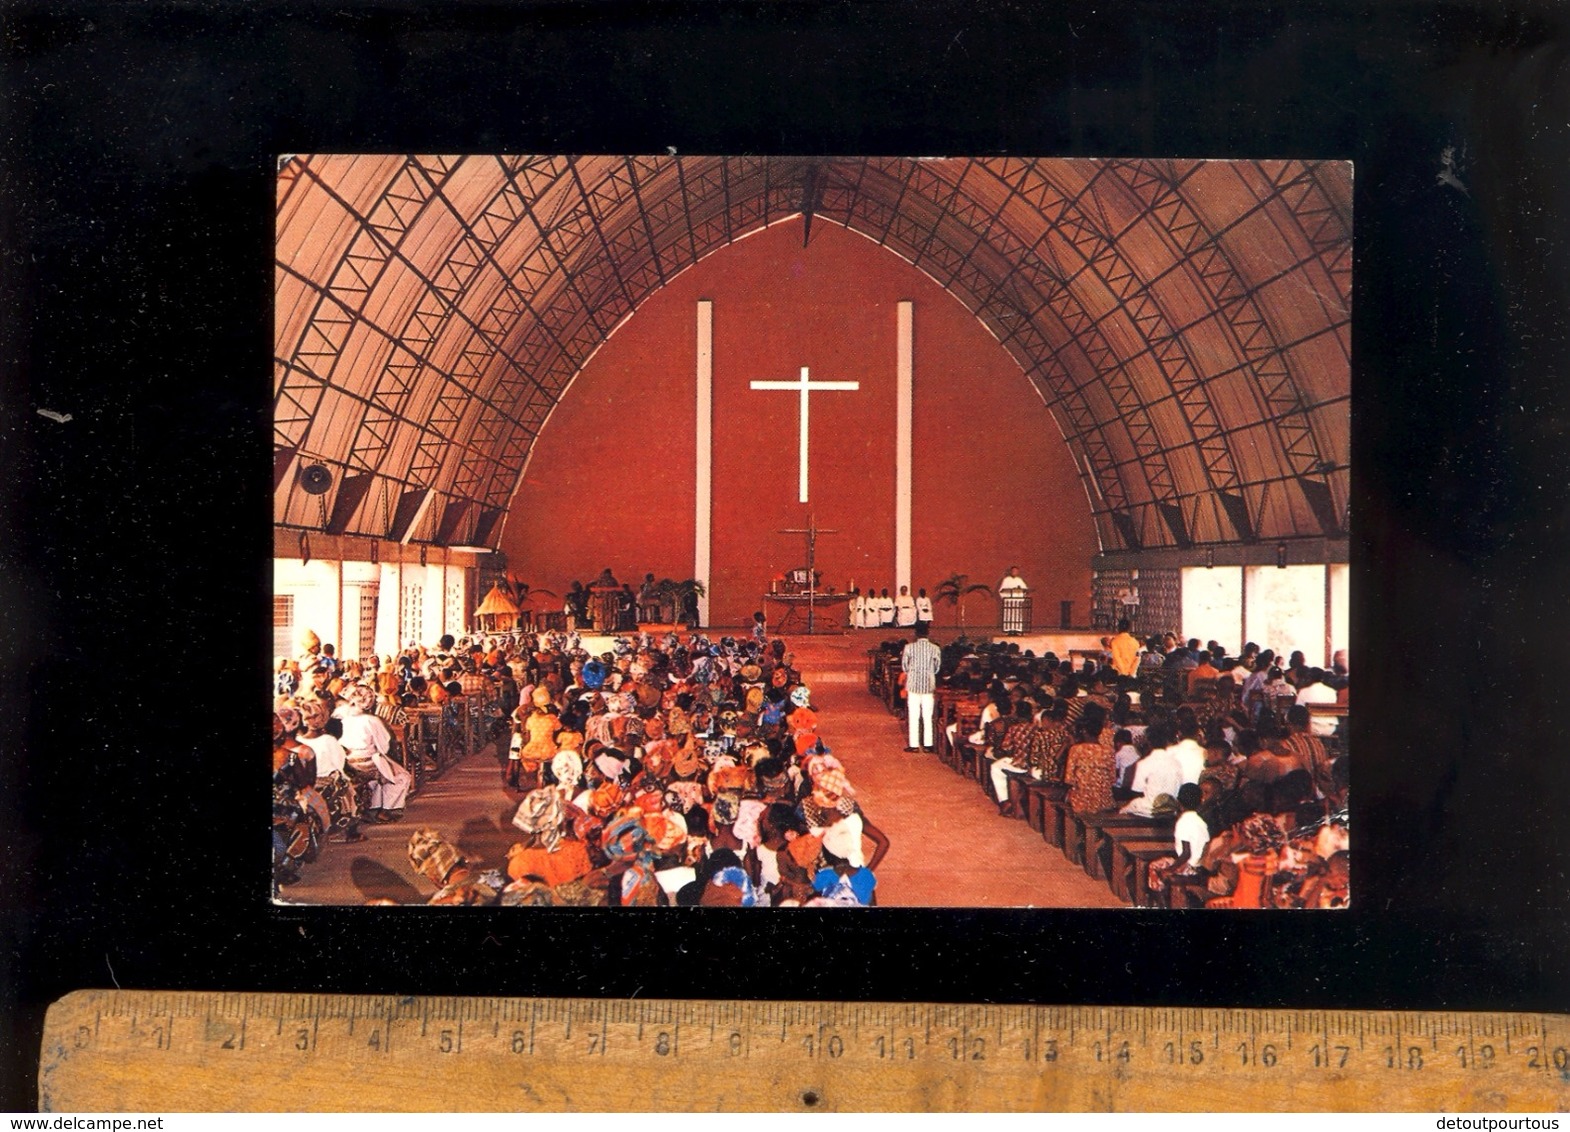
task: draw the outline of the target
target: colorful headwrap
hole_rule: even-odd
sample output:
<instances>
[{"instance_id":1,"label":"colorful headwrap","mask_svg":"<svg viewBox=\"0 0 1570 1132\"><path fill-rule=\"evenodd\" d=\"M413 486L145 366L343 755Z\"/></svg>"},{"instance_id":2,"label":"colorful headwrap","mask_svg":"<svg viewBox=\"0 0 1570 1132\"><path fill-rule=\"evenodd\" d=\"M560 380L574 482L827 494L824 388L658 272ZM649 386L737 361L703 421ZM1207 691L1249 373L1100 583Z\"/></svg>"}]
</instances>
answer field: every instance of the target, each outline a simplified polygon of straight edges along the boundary
<instances>
[{"instance_id":1,"label":"colorful headwrap","mask_svg":"<svg viewBox=\"0 0 1570 1132\"><path fill-rule=\"evenodd\" d=\"M322 730L326 725L330 717L330 711L325 701L313 697L299 701L299 710L301 718L306 727L312 730Z\"/></svg>"},{"instance_id":2,"label":"colorful headwrap","mask_svg":"<svg viewBox=\"0 0 1570 1132\"><path fill-rule=\"evenodd\" d=\"M346 704L362 712L369 712L374 709L375 695L370 688L362 684L355 684L344 688L342 698Z\"/></svg>"},{"instance_id":3,"label":"colorful headwrap","mask_svg":"<svg viewBox=\"0 0 1570 1132\"><path fill-rule=\"evenodd\" d=\"M652 858L653 842L647 831L637 818L625 818L611 825L602 833L601 848L610 861L639 860L646 864Z\"/></svg>"},{"instance_id":4,"label":"colorful headwrap","mask_svg":"<svg viewBox=\"0 0 1570 1132\"><path fill-rule=\"evenodd\" d=\"M1252 854L1265 854L1271 851L1280 849L1286 842L1286 834L1272 815L1266 814L1255 814L1244 820L1238 830L1239 838L1245 848Z\"/></svg>"},{"instance_id":5,"label":"colorful headwrap","mask_svg":"<svg viewBox=\"0 0 1570 1132\"><path fill-rule=\"evenodd\" d=\"M554 906L555 900L551 887L539 881L525 880L514 880L502 890L500 902L502 906Z\"/></svg>"},{"instance_id":6,"label":"colorful headwrap","mask_svg":"<svg viewBox=\"0 0 1570 1132\"><path fill-rule=\"evenodd\" d=\"M749 768L735 765L734 760L730 760L728 765L717 765L707 778L710 792L717 794L722 791L742 791L751 789L754 783L754 776Z\"/></svg>"},{"instance_id":7,"label":"colorful headwrap","mask_svg":"<svg viewBox=\"0 0 1570 1132\"><path fill-rule=\"evenodd\" d=\"M856 792L849 782L842 769L837 768L823 767L813 779L814 792L833 798L844 797L854 797Z\"/></svg>"},{"instance_id":8,"label":"colorful headwrap","mask_svg":"<svg viewBox=\"0 0 1570 1132\"><path fill-rule=\"evenodd\" d=\"M687 830L684 817L679 814L660 812L645 812L639 821L650 836L656 855L662 855L670 852L687 840Z\"/></svg>"},{"instance_id":9,"label":"colorful headwrap","mask_svg":"<svg viewBox=\"0 0 1570 1132\"><path fill-rule=\"evenodd\" d=\"M617 756L618 752L608 749L605 753L598 755L594 760L594 764L607 779L617 779L627 767L627 762Z\"/></svg>"},{"instance_id":10,"label":"colorful headwrap","mask_svg":"<svg viewBox=\"0 0 1570 1132\"><path fill-rule=\"evenodd\" d=\"M558 785L570 792L575 790L583 776L583 761L576 752L571 750L564 750L551 760L551 769Z\"/></svg>"},{"instance_id":11,"label":"colorful headwrap","mask_svg":"<svg viewBox=\"0 0 1570 1132\"><path fill-rule=\"evenodd\" d=\"M535 708L540 709L544 709L551 705L551 694L548 688L542 684L535 687L532 693L531 700Z\"/></svg>"},{"instance_id":12,"label":"colorful headwrap","mask_svg":"<svg viewBox=\"0 0 1570 1132\"><path fill-rule=\"evenodd\" d=\"M702 803L704 794L703 786L699 783L691 781L678 781L670 784L666 791L665 802L668 807L681 813L686 814Z\"/></svg>"},{"instance_id":13,"label":"colorful headwrap","mask_svg":"<svg viewBox=\"0 0 1570 1132\"><path fill-rule=\"evenodd\" d=\"M762 841L759 825L759 819L766 809L765 803L756 799L743 799L739 805L737 818L733 825L733 832L737 838L750 848L756 848Z\"/></svg>"},{"instance_id":14,"label":"colorful headwrap","mask_svg":"<svg viewBox=\"0 0 1570 1132\"><path fill-rule=\"evenodd\" d=\"M513 825L525 833L536 835L547 852L556 852L562 839L562 826L566 815L562 795L556 790L546 786L530 792L521 802L513 819Z\"/></svg>"},{"instance_id":15,"label":"colorful headwrap","mask_svg":"<svg viewBox=\"0 0 1570 1132\"><path fill-rule=\"evenodd\" d=\"M810 778L816 778L818 774L828 770L838 770L843 771L843 765L826 748L822 748L818 753L811 754L803 761L802 768L805 774Z\"/></svg>"},{"instance_id":16,"label":"colorful headwrap","mask_svg":"<svg viewBox=\"0 0 1570 1132\"><path fill-rule=\"evenodd\" d=\"M715 872L700 900L702 904L753 907L756 903L756 893L750 879L742 868L730 866ZM727 890L737 890L738 896Z\"/></svg>"},{"instance_id":17,"label":"colorful headwrap","mask_svg":"<svg viewBox=\"0 0 1570 1132\"><path fill-rule=\"evenodd\" d=\"M622 789L616 781L608 781L595 788L592 792L589 804L592 813L603 818L612 813L620 803L622 799Z\"/></svg>"},{"instance_id":18,"label":"colorful headwrap","mask_svg":"<svg viewBox=\"0 0 1570 1132\"><path fill-rule=\"evenodd\" d=\"M669 777L672 745L668 740L660 740L649 744L643 749L642 760L645 770L651 775L662 780Z\"/></svg>"},{"instance_id":19,"label":"colorful headwrap","mask_svg":"<svg viewBox=\"0 0 1570 1132\"><path fill-rule=\"evenodd\" d=\"M275 706L275 718L282 726L284 735L292 735L300 729L302 721L301 713L292 702L281 702Z\"/></svg>"},{"instance_id":20,"label":"colorful headwrap","mask_svg":"<svg viewBox=\"0 0 1570 1132\"><path fill-rule=\"evenodd\" d=\"M698 772L702 766L701 752L697 746L689 742L682 745L672 757L672 765L676 774L682 778L686 778Z\"/></svg>"},{"instance_id":21,"label":"colorful headwrap","mask_svg":"<svg viewBox=\"0 0 1570 1132\"><path fill-rule=\"evenodd\" d=\"M634 803L644 814L658 813L664 809L664 786L648 775L642 775L633 784L628 792Z\"/></svg>"},{"instance_id":22,"label":"colorful headwrap","mask_svg":"<svg viewBox=\"0 0 1570 1132\"><path fill-rule=\"evenodd\" d=\"M804 869L810 870L820 858L823 841L821 835L806 834L795 837L788 842L787 850L794 861Z\"/></svg>"},{"instance_id":23,"label":"colorful headwrap","mask_svg":"<svg viewBox=\"0 0 1570 1132\"><path fill-rule=\"evenodd\" d=\"M445 885L450 872L465 863L464 857L435 830L423 828L415 831L410 837L408 844L408 858L413 869L438 886Z\"/></svg>"}]
</instances>

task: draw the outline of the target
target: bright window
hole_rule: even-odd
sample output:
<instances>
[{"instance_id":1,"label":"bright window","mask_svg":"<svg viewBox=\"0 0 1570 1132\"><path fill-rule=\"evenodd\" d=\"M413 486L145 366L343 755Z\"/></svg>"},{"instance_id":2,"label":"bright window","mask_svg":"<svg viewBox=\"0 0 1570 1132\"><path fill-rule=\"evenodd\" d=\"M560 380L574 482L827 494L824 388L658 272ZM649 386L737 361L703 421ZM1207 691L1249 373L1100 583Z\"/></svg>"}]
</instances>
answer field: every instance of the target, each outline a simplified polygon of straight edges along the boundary
<instances>
[{"instance_id":1,"label":"bright window","mask_svg":"<svg viewBox=\"0 0 1570 1132\"><path fill-rule=\"evenodd\" d=\"M273 598L273 657L292 657L295 651L294 630L294 596L290 594L275 594Z\"/></svg>"}]
</instances>

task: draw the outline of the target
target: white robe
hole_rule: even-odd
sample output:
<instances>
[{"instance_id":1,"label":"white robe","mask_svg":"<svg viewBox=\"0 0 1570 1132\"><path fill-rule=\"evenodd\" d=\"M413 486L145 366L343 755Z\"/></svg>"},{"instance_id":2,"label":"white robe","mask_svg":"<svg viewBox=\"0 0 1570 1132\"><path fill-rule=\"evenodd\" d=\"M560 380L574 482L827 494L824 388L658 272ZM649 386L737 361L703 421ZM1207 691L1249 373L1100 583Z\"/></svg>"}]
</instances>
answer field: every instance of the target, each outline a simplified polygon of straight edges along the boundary
<instances>
[{"instance_id":1,"label":"white robe","mask_svg":"<svg viewBox=\"0 0 1570 1132\"><path fill-rule=\"evenodd\" d=\"M895 599L895 624L902 627L914 626L917 618L916 602L908 595L901 595Z\"/></svg>"},{"instance_id":2,"label":"white robe","mask_svg":"<svg viewBox=\"0 0 1570 1132\"><path fill-rule=\"evenodd\" d=\"M370 785L370 804L372 809L401 810L405 807L409 787L414 779L411 772L388 756L392 737L383 722L377 717L345 704L341 718L343 726L342 744L349 764L369 762L380 778Z\"/></svg>"}]
</instances>

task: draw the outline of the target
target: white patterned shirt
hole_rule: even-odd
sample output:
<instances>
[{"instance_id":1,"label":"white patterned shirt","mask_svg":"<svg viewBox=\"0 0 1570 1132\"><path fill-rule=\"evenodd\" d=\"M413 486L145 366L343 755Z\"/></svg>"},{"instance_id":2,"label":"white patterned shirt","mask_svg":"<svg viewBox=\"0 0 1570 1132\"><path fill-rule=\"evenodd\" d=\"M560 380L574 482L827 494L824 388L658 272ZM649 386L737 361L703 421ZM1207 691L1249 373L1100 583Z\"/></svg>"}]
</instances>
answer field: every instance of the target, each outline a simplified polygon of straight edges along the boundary
<instances>
[{"instance_id":1,"label":"white patterned shirt","mask_svg":"<svg viewBox=\"0 0 1570 1132\"><path fill-rule=\"evenodd\" d=\"M906 689L909 694L933 694L936 689L936 682L942 659L940 648L928 638L918 638L905 646L902 652L902 668L906 675Z\"/></svg>"}]
</instances>

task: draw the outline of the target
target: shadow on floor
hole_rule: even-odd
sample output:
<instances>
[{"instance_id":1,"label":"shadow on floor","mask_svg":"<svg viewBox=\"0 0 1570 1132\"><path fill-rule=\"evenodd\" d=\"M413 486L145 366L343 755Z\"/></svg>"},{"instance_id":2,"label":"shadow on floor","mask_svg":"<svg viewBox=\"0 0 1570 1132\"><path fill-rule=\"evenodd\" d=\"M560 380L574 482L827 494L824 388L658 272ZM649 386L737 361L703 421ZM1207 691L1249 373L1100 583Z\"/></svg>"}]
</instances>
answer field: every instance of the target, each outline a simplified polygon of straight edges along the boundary
<instances>
[{"instance_id":1,"label":"shadow on floor","mask_svg":"<svg viewBox=\"0 0 1570 1132\"><path fill-rule=\"evenodd\" d=\"M400 904L423 903L425 899L410 881L386 866L368 857L355 858L350 867L350 875L352 882L366 900L379 899L390 899Z\"/></svg>"},{"instance_id":2,"label":"shadow on floor","mask_svg":"<svg viewBox=\"0 0 1570 1132\"><path fill-rule=\"evenodd\" d=\"M505 863L507 851L521 836L510 825L511 812L507 812L505 824L482 817L471 818L465 821L455 840L456 848L472 863L479 863L487 867L500 867Z\"/></svg>"}]
</instances>

